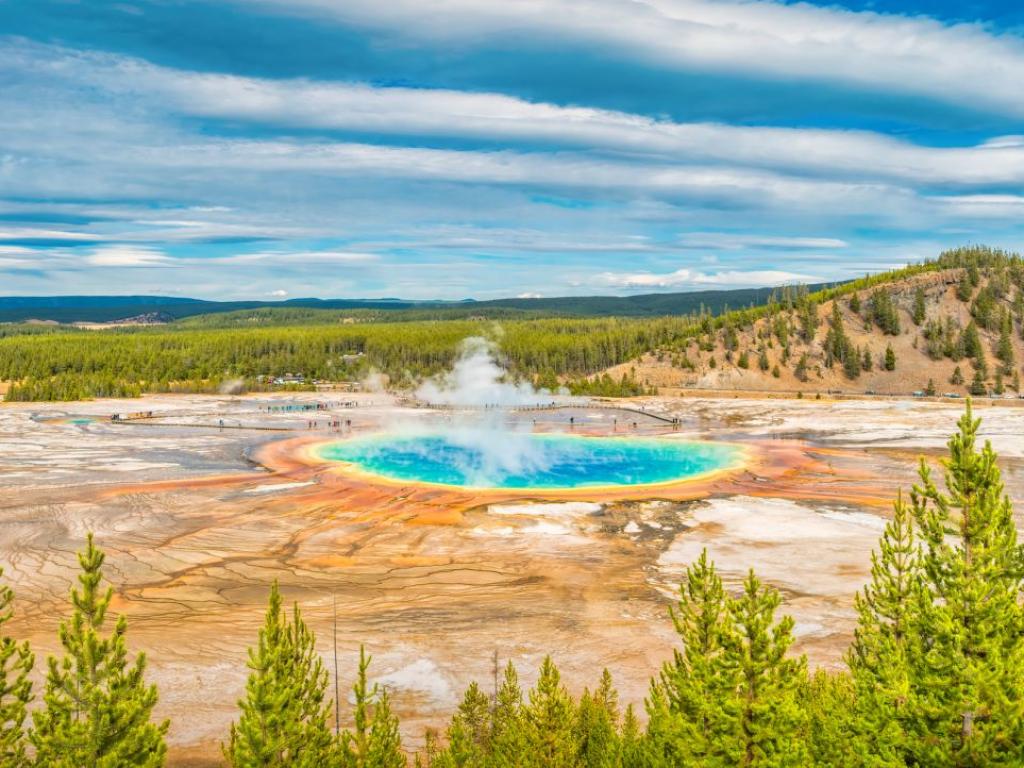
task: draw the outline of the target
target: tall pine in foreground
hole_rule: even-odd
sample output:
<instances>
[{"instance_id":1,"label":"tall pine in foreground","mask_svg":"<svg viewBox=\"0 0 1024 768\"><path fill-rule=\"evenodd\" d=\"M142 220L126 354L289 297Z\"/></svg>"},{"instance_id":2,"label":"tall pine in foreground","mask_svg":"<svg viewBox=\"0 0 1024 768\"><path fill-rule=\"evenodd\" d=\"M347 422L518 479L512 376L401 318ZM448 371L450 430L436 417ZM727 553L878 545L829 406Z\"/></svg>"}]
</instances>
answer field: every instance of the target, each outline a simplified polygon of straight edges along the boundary
<instances>
[{"instance_id":1,"label":"tall pine in foreground","mask_svg":"<svg viewBox=\"0 0 1024 768\"><path fill-rule=\"evenodd\" d=\"M738 761L739 703L736 694L739 683L739 664L734 652L739 646L722 581L704 549L697 561L687 568L678 603L669 611L683 648L675 650L673 660L666 663L659 678L652 682L652 694L648 701L650 745L656 758L671 763L694 763L710 767L733 765Z\"/></svg>"},{"instance_id":2,"label":"tall pine in foreground","mask_svg":"<svg viewBox=\"0 0 1024 768\"><path fill-rule=\"evenodd\" d=\"M468 688L447 732L448 747L432 758L430 765L434 768L471 768L485 763L489 755L492 731L491 718L491 703L489 698L474 681Z\"/></svg>"},{"instance_id":3,"label":"tall pine in foreground","mask_svg":"<svg viewBox=\"0 0 1024 768\"><path fill-rule=\"evenodd\" d=\"M27 716L27 706L32 698L32 687L29 675L34 664L34 657L27 642L20 644L3 632L3 627L13 616L13 591L7 585L0 585L0 768L21 768L28 765L25 750L25 723Z\"/></svg>"},{"instance_id":4,"label":"tall pine in foreground","mask_svg":"<svg viewBox=\"0 0 1024 768\"><path fill-rule=\"evenodd\" d=\"M164 764L166 749L164 738L169 723L154 724L150 719L157 700L157 687L145 683L145 655L139 652L134 664L129 664L126 640L127 621L123 615L118 617L110 634L104 636L103 629L113 590L100 588L104 555L96 546L90 532L85 550L77 555L82 572L78 576L79 587L71 590L72 616L60 625L60 640L64 650L63 659L49 658L44 697L44 707L33 714L34 724L30 739L37 752L37 763L48 768L155 768Z\"/></svg>"},{"instance_id":5,"label":"tall pine in foreground","mask_svg":"<svg viewBox=\"0 0 1024 768\"><path fill-rule=\"evenodd\" d=\"M914 486L908 506L899 500L872 562L872 580L857 601L859 623L849 660L856 687L856 717L859 745L868 766L926 766L938 768L971 768L1024 765L1024 558L992 446L976 447L979 422L973 418L970 403L949 443L949 457L943 461L945 490L940 490L927 465L922 460L919 485Z\"/></svg>"},{"instance_id":6,"label":"tall pine in foreground","mask_svg":"<svg viewBox=\"0 0 1024 768\"><path fill-rule=\"evenodd\" d=\"M329 678L315 647L315 639L303 620L296 604L290 621L284 609L277 581L272 586L264 625L259 634L257 647L249 651L249 675L246 686L246 697L239 702L241 713L238 723L231 726L230 741L224 751L229 763L236 768L313 768L329 764L336 752L335 740L328 724L331 708L323 699Z\"/></svg>"},{"instance_id":7,"label":"tall pine in foreground","mask_svg":"<svg viewBox=\"0 0 1024 768\"><path fill-rule=\"evenodd\" d=\"M497 694L492 720L491 743L491 764L496 768L517 768L524 765L522 757L526 749L526 739L524 723L522 691L519 682L518 673L510 660L505 669L503 680Z\"/></svg>"},{"instance_id":8,"label":"tall pine in foreground","mask_svg":"<svg viewBox=\"0 0 1024 768\"><path fill-rule=\"evenodd\" d=\"M793 618L775 616L781 600L777 591L762 584L751 571L743 583L742 592L736 597L727 596L720 579L705 553L687 569L686 583L680 589L680 601L671 614L683 645L652 685L648 701L647 757L649 766L686 765L728 768L797 768L808 764L807 715L803 700L808 690L805 658L788 658L793 639Z\"/></svg>"},{"instance_id":9,"label":"tall pine in foreground","mask_svg":"<svg viewBox=\"0 0 1024 768\"><path fill-rule=\"evenodd\" d=\"M871 582L854 598L859 620L847 659L856 688L855 712L856 736L859 749L865 756L865 764L877 768L905 765L907 754L907 733L911 687L911 643L918 643L915 611L923 589L917 543L914 536L914 521L910 509L900 495L895 504L893 517L886 526L877 551L872 553Z\"/></svg>"},{"instance_id":10,"label":"tall pine in foreground","mask_svg":"<svg viewBox=\"0 0 1024 768\"><path fill-rule=\"evenodd\" d=\"M927 465L922 460L919 485L912 490L911 507L922 545L921 563L926 589L919 594L916 621L919 650L912 658L912 753L918 764L940 767L1021 766L1024 762L1024 612L1020 603L1024 589L1024 552L1018 542L1010 501L1005 495L996 456L989 443L977 451L976 438L980 421L973 418L970 403L949 443L949 458L944 461L944 492L938 488Z\"/></svg>"},{"instance_id":11,"label":"tall pine in foreground","mask_svg":"<svg viewBox=\"0 0 1024 768\"><path fill-rule=\"evenodd\" d=\"M574 729L575 707L572 698L561 681L560 673L548 655L542 664L538 681L534 689L530 691L527 701L523 709L523 724L525 739L524 765L534 768L567 768L576 765L576 748Z\"/></svg>"},{"instance_id":12,"label":"tall pine in foreground","mask_svg":"<svg viewBox=\"0 0 1024 768\"><path fill-rule=\"evenodd\" d=\"M341 749L340 760L337 764L343 768L405 768L406 760L401 744L397 718L391 710L389 695L376 684L370 685L368 681L368 668L372 660L361 646L357 678L352 690L355 699L353 716L354 728L341 733Z\"/></svg>"},{"instance_id":13,"label":"tall pine in foreground","mask_svg":"<svg viewBox=\"0 0 1024 768\"><path fill-rule=\"evenodd\" d=\"M744 581L742 595L728 603L738 638L730 652L738 667L740 681L738 695L740 728L738 765L742 768L802 768L810 763L805 735L807 715L799 696L807 675L805 657L789 658L787 654L793 642L794 620L789 615L777 620L774 614L782 601L778 591L759 582L752 569Z\"/></svg>"},{"instance_id":14,"label":"tall pine in foreground","mask_svg":"<svg viewBox=\"0 0 1024 768\"><path fill-rule=\"evenodd\" d=\"M577 747L577 764L583 768L616 768L620 763L618 726L619 722L618 701L618 694L613 685L610 673L605 668L598 688L592 692L585 688L576 710L576 728L575 739Z\"/></svg>"}]
</instances>

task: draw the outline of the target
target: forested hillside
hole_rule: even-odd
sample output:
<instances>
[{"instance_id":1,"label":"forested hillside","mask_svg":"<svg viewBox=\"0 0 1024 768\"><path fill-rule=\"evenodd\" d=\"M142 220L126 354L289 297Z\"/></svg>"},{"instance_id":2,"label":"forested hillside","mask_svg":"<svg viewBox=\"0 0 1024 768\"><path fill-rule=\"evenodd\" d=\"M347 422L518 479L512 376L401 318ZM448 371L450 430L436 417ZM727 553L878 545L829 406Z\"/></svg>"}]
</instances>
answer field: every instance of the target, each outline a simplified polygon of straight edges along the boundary
<instances>
[{"instance_id":1,"label":"forested hillside","mask_svg":"<svg viewBox=\"0 0 1024 768\"><path fill-rule=\"evenodd\" d=\"M506 321L498 328L489 320L317 325L245 329L139 329L37 333L0 338L0 380L13 381L8 400L63 400L103 396L134 396L143 392L216 391L224 381L242 378L253 388L261 386L259 378L301 372L307 379L356 380L375 369L389 375L394 386L412 386L419 378L451 367L463 338L489 334L497 339L511 369L526 375L543 372L550 378L582 376L632 358L653 347L673 342L690 327L688 319L668 318L646 321L611 318L587 320L551 319Z\"/></svg>"},{"instance_id":2,"label":"forested hillside","mask_svg":"<svg viewBox=\"0 0 1024 768\"><path fill-rule=\"evenodd\" d=\"M968 248L947 252L929 264L848 284L830 292L780 291L762 312L728 314L717 323L702 318L700 332L676 344L663 346L603 373L594 380L619 381L623 375L636 379L639 387L728 389L770 391L835 391L904 394L1015 395L1021 392L1021 364L1024 360L1024 264L1019 256L985 248Z\"/></svg>"},{"instance_id":3,"label":"forested hillside","mask_svg":"<svg viewBox=\"0 0 1024 768\"><path fill-rule=\"evenodd\" d=\"M498 317L466 316L435 320L404 312L382 322L376 313L319 313L308 309L256 310L194 318L167 326L92 330L0 325L0 382L8 382L7 400L66 400L105 396L134 396L146 392L217 392L225 381L241 380L251 389L267 387L267 378L301 372L307 380L357 380L374 371L386 374L393 387L406 387L451 365L464 338L483 335L495 341L511 374L552 389L565 385L578 392L627 396L658 388L693 386L745 389L857 390L998 393L1019 388L1024 312L1024 264L1019 256L979 246L948 251L932 261L813 292L805 288L775 290L767 304L714 315L706 311L683 316L586 318L525 316L505 308Z\"/></svg>"},{"instance_id":4,"label":"forested hillside","mask_svg":"<svg viewBox=\"0 0 1024 768\"><path fill-rule=\"evenodd\" d=\"M40 321L106 323L149 314L160 315L170 321L202 316L202 325L241 325L248 321L277 324L289 322L330 322L349 317L383 320L416 319L456 319L471 316L501 317L525 315L595 317L611 315L633 317L692 314L704 310L717 314L727 309L763 304L772 292L771 287L636 295L630 296L575 296L540 298L507 298L477 301L421 301L390 299L332 299L300 298L277 301L212 301L174 297L148 296L86 296L0 297L0 322ZM232 315L221 324L216 319L218 315ZM825 286L812 286L812 291Z\"/></svg>"}]
</instances>

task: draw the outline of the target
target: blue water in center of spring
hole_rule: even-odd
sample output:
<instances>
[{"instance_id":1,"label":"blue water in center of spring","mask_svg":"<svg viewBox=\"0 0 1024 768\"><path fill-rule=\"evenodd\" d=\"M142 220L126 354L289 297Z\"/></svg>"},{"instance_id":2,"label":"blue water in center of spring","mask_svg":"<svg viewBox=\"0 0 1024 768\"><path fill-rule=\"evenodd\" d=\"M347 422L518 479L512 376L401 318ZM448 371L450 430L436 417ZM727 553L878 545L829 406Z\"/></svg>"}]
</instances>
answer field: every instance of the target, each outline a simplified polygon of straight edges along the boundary
<instances>
[{"instance_id":1,"label":"blue water in center of spring","mask_svg":"<svg viewBox=\"0 0 1024 768\"><path fill-rule=\"evenodd\" d=\"M598 486L633 486L684 480L712 471L735 466L741 460L741 450L737 445L649 438L583 437L574 435L482 432L465 434L376 435L338 441L321 447L318 454L326 460L348 463L365 472L392 480L477 488L522 489L571 489Z\"/></svg>"}]
</instances>

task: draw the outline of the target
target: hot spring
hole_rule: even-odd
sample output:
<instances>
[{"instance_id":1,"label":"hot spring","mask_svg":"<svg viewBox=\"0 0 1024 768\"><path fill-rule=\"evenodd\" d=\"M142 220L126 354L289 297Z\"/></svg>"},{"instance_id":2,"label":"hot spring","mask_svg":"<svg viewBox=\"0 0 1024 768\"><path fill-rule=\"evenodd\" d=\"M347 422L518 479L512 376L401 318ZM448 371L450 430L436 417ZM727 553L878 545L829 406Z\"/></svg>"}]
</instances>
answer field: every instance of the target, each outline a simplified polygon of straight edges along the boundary
<instances>
[{"instance_id":1,"label":"hot spring","mask_svg":"<svg viewBox=\"0 0 1024 768\"><path fill-rule=\"evenodd\" d=\"M389 480L474 488L563 490L593 487L623 487L683 481L740 465L744 448L731 444L634 437L626 438L524 433L464 430L447 433L383 434L337 441L320 446L317 454L325 460L344 463L361 472Z\"/></svg>"}]
</instances>

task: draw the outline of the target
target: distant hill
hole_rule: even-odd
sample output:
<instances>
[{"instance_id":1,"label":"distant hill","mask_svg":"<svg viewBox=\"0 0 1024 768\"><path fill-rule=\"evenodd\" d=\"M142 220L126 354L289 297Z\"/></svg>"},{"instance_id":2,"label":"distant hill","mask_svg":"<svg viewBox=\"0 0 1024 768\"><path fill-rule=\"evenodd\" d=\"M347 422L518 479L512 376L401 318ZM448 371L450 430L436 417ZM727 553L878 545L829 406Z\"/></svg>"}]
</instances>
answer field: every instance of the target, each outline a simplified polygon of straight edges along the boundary
<instances>
[{"instance_id":1,"label":"distant hill","mask_svg":"<svg viewBox=\"0 0 1024 768\"><path fill-rule=\"evenodd\" d=\"M646 294L629 296L585 296L542 298L512 298L474 302L475 307L501 307L539 311L546 313L579 316L660 316L693 314L702 309L718 314L727 309L735 309L762 305L779 289L771 287L758 288ZM812 292L834 284L823 283L806 286Z\"/></svg>"},{"instance_id":2,"label":"distant hill","mask_svg":"<svg viewBox=\"0 0 1024 768\"><path fill-rule=\"evenodd\" d=\"M210 301L188 298L153 296L78 296L0 297L0 322L44 321L101 323L120 321L141 316L159 316L175 320L202 315L210 315L254 309L369 310L387 311L410 310L449 310L464 314L489 314L493 309L516 310L542 315L593 316L625 316L629 317L695 314L701 308L716 314L728 308L740 308L764 304L776 288L762 288L649 294L630 296L586 296L539 298L510 298L480 301L466 300L454 302L389 299L331 299L299 298L283 301ZM811 291L823 288L822 284L809 286Z\"/></svg>"},{"instance_id":3,"label":"distant hill","mask_svg":"<svg viewBox=\"0 0 1024 768\"><path fill-rule=\"evenodd\" d=\"M643 387L667 391L693 389L791 392L796 391L895 394L918 393L957 396L989 394L1015 398L1022 394L1024 350L1024 263L1020 256L982 247L969 247L946 252L935 262L846 284L822 296L786 297L756 314L732 313L681 343L666 344L590 377L618 381L625 376Z\"/></svg>"},{"instance_id":4,"label":"distant hill","mask_svg":"<svg viewBox=\"0 0 1024 768\"><path fill-rule=\"evenodd\" d=\"M27 320L48 320L62 323L85 322L101 323L118 321L137 316L159 314L174 320L200 315L268 307L304 307L328 309L404 309L435 304L437 302L413 302L388 299L374 300L323 300L310 298L285 301L244 301L222 302L186 298L151 296L49 296L45 297L0 297L0 322L23 322Z\"/></svg>"}]
</instances>

